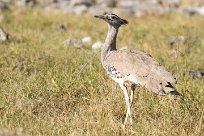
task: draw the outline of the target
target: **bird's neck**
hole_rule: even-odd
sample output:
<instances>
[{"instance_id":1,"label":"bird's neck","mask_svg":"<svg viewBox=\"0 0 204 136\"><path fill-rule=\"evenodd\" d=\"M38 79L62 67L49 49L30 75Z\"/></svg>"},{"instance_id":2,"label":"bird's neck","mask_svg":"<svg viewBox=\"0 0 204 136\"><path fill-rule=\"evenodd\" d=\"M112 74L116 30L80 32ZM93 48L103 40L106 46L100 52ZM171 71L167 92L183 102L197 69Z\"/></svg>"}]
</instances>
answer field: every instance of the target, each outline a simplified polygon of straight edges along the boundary
<instances>
[{"instance_id":1,"label":"bird's neck","mask_svg":"<svg viewBox=\"0 0 204 136\"><path fill-rule=\"evenodd\" d=\"M116 28L110 25L108 25L108 33L104 44L102 48L101 54L101 58L102 62L102 64L107 54L111 51L116 50L116 41L118 30L118 28Z\"/></svg>"}]
</instances>

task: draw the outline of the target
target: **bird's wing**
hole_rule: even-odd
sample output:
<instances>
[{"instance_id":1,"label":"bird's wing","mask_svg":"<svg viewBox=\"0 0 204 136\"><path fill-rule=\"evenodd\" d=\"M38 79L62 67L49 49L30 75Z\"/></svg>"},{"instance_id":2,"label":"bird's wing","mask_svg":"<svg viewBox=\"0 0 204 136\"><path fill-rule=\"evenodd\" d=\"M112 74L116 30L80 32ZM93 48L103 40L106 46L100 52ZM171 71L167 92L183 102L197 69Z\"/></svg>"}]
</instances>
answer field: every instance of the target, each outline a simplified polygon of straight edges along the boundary
<instances>
[{"instance_id":1,"label":"bird's wing","mask_svg":"<svg viewBox=\"0 0 204 136\"><path fill-rule=\"evenodd\" d=\"M176 80L172 75L172 74L167 71L164 67L148 54L142 51L134 51L122 50L118 50L110 53L106 58L103 65L113 67L122 75L125 76L130 75L142 77L149 77L152 79L154 79L164 84L171 83L175 83L176 81Z\"/></svg>"}]
</instances>

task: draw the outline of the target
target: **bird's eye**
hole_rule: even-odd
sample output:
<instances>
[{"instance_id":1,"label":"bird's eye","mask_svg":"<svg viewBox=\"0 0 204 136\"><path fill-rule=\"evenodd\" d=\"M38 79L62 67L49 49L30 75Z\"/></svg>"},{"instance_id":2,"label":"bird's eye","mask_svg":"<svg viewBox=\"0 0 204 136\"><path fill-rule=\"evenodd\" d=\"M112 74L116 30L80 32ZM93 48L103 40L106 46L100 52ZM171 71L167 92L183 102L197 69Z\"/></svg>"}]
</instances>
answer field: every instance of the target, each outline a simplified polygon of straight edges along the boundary
<instances>
[{"instance_id":1,"label":"bird's eye","mask_svg":"<svg viewBox=\"0 0 204 136\"><path fill-rule=\"evenodd\" d=\"M112 19L116 19L116 17L114 16L112 16Z\"/></svg>"}]
</instances>

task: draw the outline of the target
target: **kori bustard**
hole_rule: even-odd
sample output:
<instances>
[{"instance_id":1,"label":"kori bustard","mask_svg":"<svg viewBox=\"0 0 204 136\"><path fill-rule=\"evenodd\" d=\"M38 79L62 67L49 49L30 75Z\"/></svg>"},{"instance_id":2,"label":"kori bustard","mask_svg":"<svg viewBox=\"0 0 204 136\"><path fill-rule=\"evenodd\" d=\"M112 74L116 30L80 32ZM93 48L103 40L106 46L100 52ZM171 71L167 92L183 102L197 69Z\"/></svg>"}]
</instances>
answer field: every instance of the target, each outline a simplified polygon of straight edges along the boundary
<instances>
[{"instance_id":1,"label":"kori bustard","mask_svg":"<svg viewBox=\"0 0 204 136\"><path fill-rule=\"evenodd\" d=\"M171 84L176 83L176 79L164 67L148 54L142 51L119 50L116 49L116 42L118 30L120 26L128 24L128 22L114 14L105 14L101 15L94 16L107 22L108 26L108 33L104 44L102 48L101 55L101 60L103 68L104 68L109 76L116 82L117 82L124 93L127 110L125 119L123 124L125 125L129 116L131 125L132 124L131 109L132 104L133 100L133 93L136 85L145 86L148 90L153 92L159 95L165 95L169 93L176 95L178 95L178 93ZM132 84L130 95L128 93L126 84L127 82Z\"/></svg>"}]
</instances>

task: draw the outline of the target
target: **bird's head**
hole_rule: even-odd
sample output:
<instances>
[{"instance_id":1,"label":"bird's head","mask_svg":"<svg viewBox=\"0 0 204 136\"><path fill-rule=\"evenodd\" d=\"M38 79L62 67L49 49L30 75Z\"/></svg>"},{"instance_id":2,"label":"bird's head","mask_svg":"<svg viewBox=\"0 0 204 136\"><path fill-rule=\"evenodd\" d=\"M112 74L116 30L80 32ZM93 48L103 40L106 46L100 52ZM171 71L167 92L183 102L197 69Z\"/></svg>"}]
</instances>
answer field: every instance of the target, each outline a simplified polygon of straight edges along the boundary
<instances>
[{"instance_id":1,"label":"bird's head","mask_svg":"<svg viewBox=\"0 0 204 136\"><path fill-rule=\"evenodd\" d=\"M110 25L114 27L118 28L122 25L125 25L129 23L125 20L121 18L114 14L107 14L107 13L103 15L99 15L93 16L100 19L101 19L105 21Z\"/></svg>"}]
</instances>

